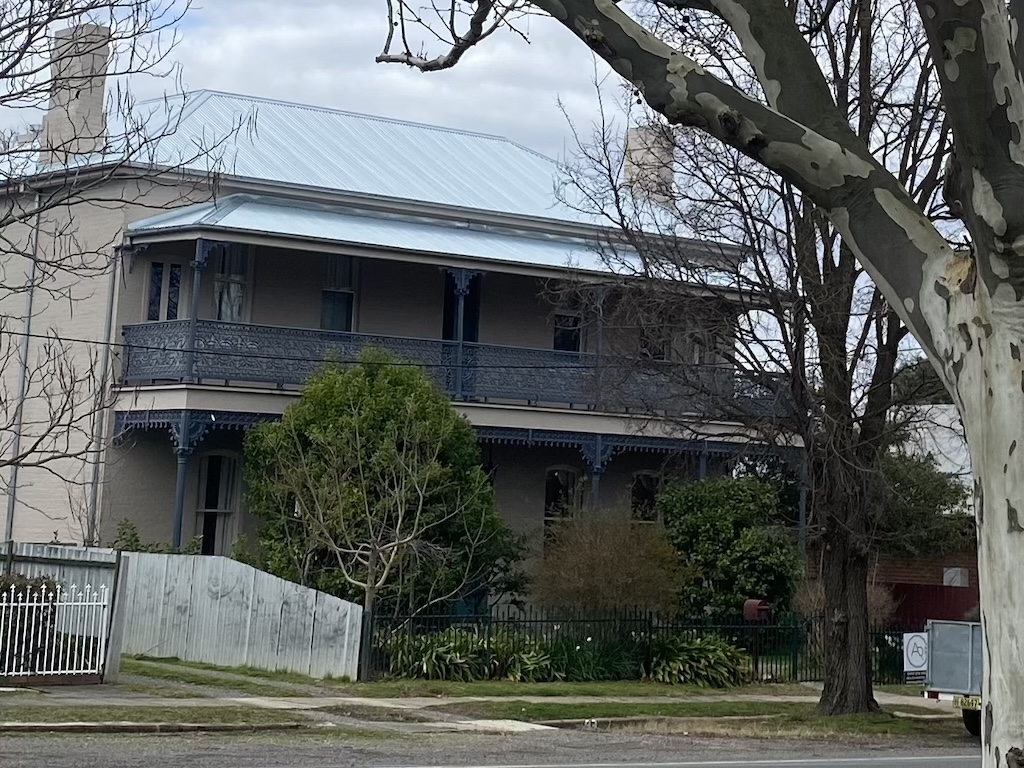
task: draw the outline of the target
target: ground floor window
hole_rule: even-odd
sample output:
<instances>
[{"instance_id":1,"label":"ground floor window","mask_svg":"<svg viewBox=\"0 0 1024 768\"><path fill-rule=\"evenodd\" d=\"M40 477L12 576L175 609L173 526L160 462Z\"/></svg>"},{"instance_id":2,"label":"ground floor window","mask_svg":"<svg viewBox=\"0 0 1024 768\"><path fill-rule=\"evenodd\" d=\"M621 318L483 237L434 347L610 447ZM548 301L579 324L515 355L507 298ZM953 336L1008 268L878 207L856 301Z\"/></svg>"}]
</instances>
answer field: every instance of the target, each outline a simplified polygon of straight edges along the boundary
<instances>
[{"instance_id":1,"label":"ground floor window","mask_svg":"<svg viewBox=\"0 0 1024 768\"><path fill-rule=\"evenodd\" d=\"M546 472L545 493L544 520L546 531L551 531L556 525L572 518L580 503L581 475L577 469L569 467L553 467Z\"/></svg>"},{"instance_id":2,"label":"ground floor window","mask_svg":"<svg viewBox=\"0 0 1024 768\"><path fill-rule=\"evenodd\" d=\"M224 555L229 553L236 526L240 476L240 460L234 456L223 454L211 454L202 457L200 465L199 488L199 498L197 506L196 534L202 536L202 555Z\"/></svg>"},{"instance_id":3,"label":"ground floor window","mask_svg":"<svg viewBox=\"0 0 1024 768\"><path fill-rule=\"evenodd\" d=\"M658 518L656 499L660 486L660 476L653 472L639 472L633 475L631 487L631 511L632 519L637 522L657 522Z\"/></svg>"}]
</instances>

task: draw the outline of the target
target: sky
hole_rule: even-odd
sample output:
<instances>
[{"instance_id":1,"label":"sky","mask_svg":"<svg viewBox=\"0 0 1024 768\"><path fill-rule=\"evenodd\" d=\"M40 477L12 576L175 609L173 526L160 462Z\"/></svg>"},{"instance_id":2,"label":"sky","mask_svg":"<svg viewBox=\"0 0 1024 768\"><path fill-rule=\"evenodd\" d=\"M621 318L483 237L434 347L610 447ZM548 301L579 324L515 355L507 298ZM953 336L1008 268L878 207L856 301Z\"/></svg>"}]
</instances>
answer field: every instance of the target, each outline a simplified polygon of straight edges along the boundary
<instances>
[{"instance_id":1,"label":"sky","mask_svg":"<svg viewBox=\"0 0 1024 768\"><path fill-rule=\"evenodd\" d=\"M550 18L532 17L521 24L531 43L503 31L469 52L455 69L427 74L398 65L375 64L387 30L385 0L214 0L193 6L178 30L180 41L172 55L181 65L186 90L213 89L298 102L506 136L547 155L560 159L573 144L567 121L558 108L559 99L577 123L588 130L598 113L593 79L608 72L571 33ZM140 96L168 90L169 83L150 80L134 86Z\"/></svg>"}]
</instances>

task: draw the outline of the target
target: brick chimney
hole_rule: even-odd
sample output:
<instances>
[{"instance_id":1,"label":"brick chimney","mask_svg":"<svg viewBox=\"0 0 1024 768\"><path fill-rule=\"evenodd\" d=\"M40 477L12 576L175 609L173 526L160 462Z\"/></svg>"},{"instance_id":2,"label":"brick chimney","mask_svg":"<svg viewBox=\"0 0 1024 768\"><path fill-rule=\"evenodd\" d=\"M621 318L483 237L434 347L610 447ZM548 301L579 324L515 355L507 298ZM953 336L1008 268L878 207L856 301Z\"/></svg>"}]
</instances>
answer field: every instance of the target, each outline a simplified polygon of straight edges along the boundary
<instances>
[{"instance_id":1,"label":"brick chimney","mask_svg":"<svg viewBox=\"0 0 1024 768\"><path fill-rule=\"evenodd\" d=\"M672 200L674 184L674 147L672 139L666 128L656 125L631 128L627 131L626 138L624 170L625 184L636 200L644 199L659 205L665 205Z\"/></svg>"},{"instance_id":2,"label":"brick chimney","mask_svg":"<svg viewBox=\"0 0 1024 768\"><path fill-rule=\"evenodd\" d=\"M52 45L50 98L42 129L41 164L64 164L77 155L87 155L102 149L106 143L105 85L110 49L110 30L106 27L94 24L83 24L55 32Z\"/></svg>"}]
</instances>

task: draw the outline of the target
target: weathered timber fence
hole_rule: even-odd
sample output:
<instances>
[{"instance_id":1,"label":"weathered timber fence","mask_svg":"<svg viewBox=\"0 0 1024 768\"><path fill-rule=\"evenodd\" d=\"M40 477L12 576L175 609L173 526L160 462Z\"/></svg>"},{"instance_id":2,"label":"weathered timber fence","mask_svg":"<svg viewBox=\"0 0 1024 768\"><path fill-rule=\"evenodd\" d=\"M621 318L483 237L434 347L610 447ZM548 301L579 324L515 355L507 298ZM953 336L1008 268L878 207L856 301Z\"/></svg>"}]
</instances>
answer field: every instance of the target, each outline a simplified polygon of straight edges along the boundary
<instances>
[{"instance_id":1,"label":"weathered timber fence","mask_svg":"<svg viewBox=\"0 0 1024 768\"><path fill-rule=\"evenodd\" d=\"M270 670L285 670L315 677L357 677L362 616L362 607L324 593L291 583L225 557L124 553L125 586L120 606L125 616L124 653L178 659L227 666L248 666Z\"/></svg>"}]
</instances>

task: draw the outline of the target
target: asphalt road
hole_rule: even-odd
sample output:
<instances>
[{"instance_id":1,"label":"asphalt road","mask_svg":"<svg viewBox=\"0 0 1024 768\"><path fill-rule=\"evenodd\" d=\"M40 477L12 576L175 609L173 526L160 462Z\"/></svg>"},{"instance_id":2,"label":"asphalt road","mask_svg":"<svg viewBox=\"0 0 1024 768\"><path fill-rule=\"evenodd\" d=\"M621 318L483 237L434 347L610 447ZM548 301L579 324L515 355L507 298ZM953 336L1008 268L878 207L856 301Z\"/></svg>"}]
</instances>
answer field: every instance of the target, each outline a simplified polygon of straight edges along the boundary
<instances>
[{"instance_id":1,"label":"asphalt road","mask_svg":"<svg viewBox=\"0 0 1024 768\"><path fill-rule=\"evenodd\" d=\"M645 735L562 732L525 733L507 736L451 733L356 737L315 733L298 734L99 736L0 736L0 768L224 768L514 768L926 768L977 768L981 765L976 746L966 743L961 747L935 749L879 744L844 745L834 743L707 739Z\"/></svg>"}]
</instances>

